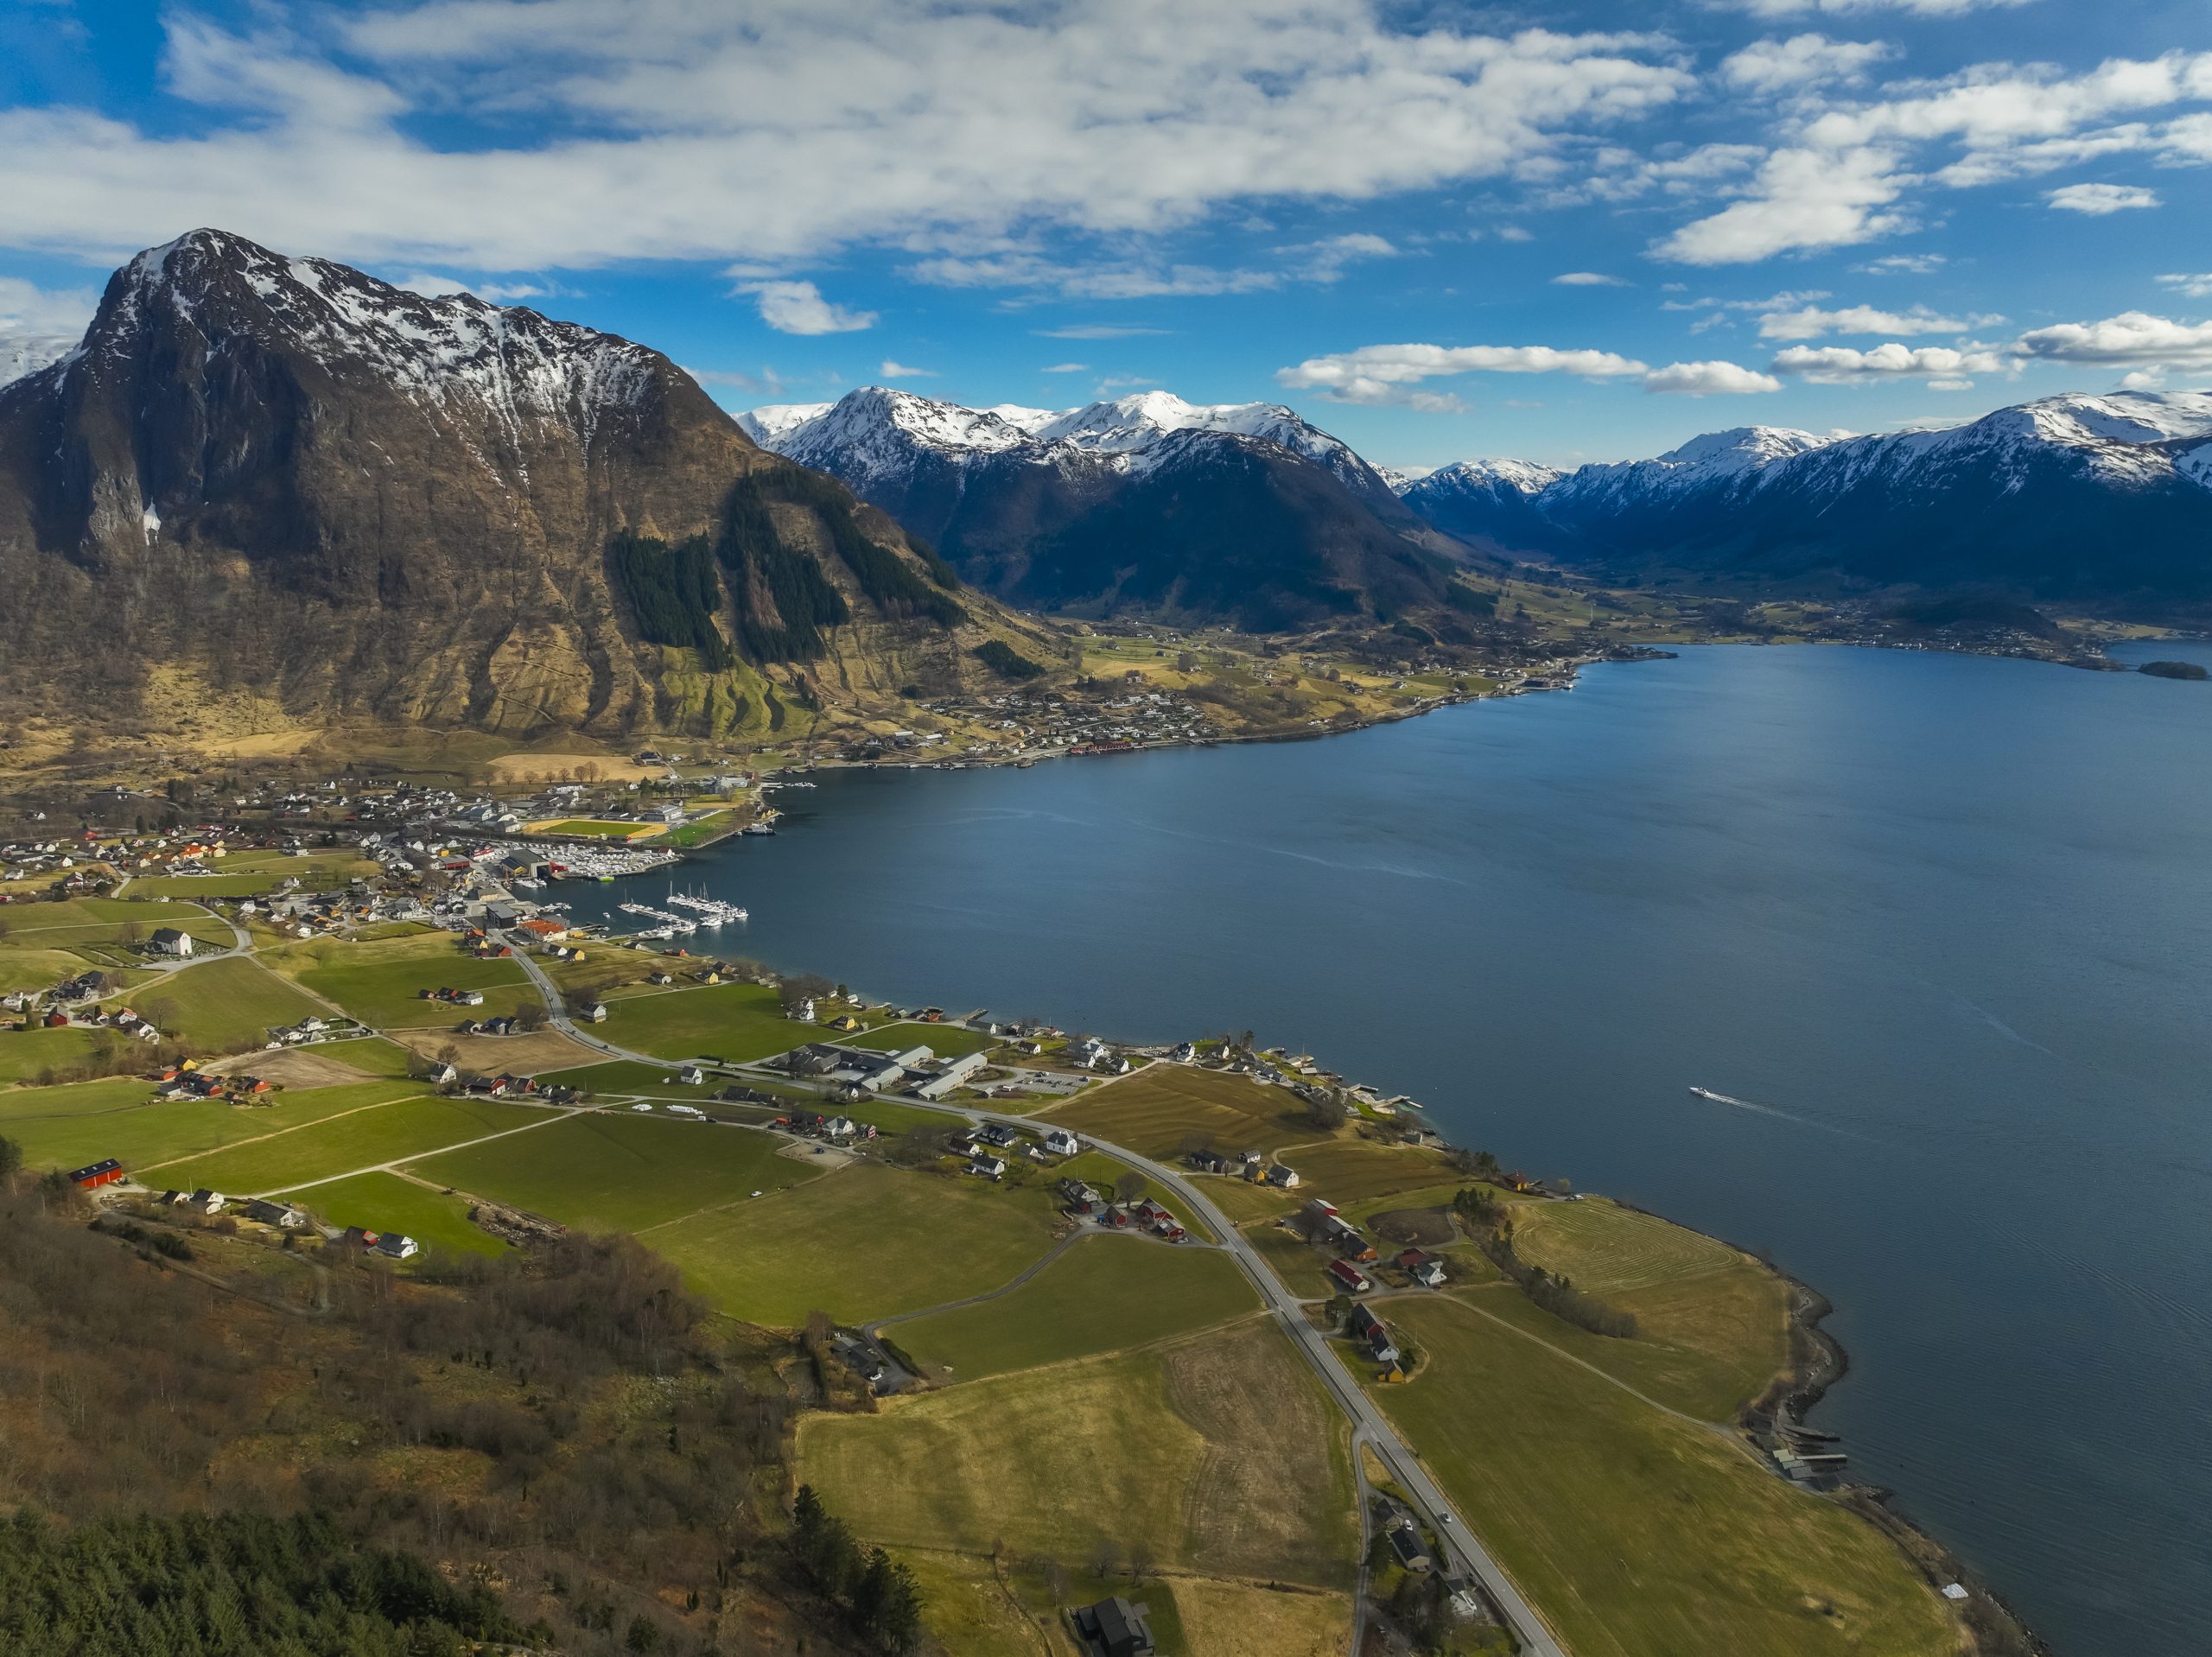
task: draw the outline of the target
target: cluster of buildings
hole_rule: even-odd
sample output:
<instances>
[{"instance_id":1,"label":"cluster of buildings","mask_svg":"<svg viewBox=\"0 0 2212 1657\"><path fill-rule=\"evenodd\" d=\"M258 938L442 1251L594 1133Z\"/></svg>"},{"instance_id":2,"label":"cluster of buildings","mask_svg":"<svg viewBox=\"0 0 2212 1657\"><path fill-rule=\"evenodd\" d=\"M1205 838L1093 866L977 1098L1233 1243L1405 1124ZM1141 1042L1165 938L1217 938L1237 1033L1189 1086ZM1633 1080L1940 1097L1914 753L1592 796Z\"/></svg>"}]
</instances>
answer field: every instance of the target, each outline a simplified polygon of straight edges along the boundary
<instances>
[{"instance_id":1,"label":"cluster of buildings","mask_svg":"<svg viewBox=\"0 0 2212 1657\"><path fill-rule=\"evenodd\" d=\"M1110 1230L1142 1230L1173 1243L1186 1241L1186 1229L1172 1212L1155 1200L1146 1197L1122 1203L1106 1197L1088 1184L1071 1178L1061 1180L1057 1190L1064 1203L1063 1211L1071 1218Z\"/></svg>"}]
</instances>

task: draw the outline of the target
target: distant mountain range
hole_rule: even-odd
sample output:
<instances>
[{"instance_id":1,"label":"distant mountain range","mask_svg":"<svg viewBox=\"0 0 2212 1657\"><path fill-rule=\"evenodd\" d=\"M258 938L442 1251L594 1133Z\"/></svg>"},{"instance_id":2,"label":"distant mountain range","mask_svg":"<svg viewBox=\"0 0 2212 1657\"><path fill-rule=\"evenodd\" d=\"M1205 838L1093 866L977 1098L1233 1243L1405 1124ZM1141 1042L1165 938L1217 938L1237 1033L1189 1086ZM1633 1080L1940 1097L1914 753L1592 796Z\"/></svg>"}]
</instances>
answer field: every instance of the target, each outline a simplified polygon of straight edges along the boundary
<instances>
[{"instance_id":1,"label":"distant mountain range","mask_svg":"<svg viewBox=\"0 0 2212 1657\"><path fill-rule=\"evenodd\" d=\"M1468 603L1471 590L1451 578L1466 550L1408 508L1385 478L1344 444L1276 404L1197 406L1160 390L1059 412L1009 406L977 410L893 390L865 387L833 403L759 408L740 420L762 447L832 474L939 550L964 579L1014 604L1089 614L1130 607L1266 630L1370 613L1386 619Z\"/></svg>"},{"instance_id":2,"label":"distant mountain range","mask_svg":"<svg viewBox=\"0 0 2212 1657\"><path fill-rule=\"evenodd\" d=\"M1833 580L1937 588L1988 586L2032 599L2158 608L2212 601L2212 393L2126 392L2046 397L1942 429L1850 437L1758 426L1708 434L1652 460L1584 467L1568 474L1515 460L1469 460L1395 484L1404 501L1440 527L1479 545L1627 575L1661 570L1800 584Z\"/></svg>"},{"instance_id":3,"label":"distant mountain range","mask_svg":"<svg viewBox=\"0 0 2212 1657\"><path fill-rule=\"evenodd\" d=\"M90 328L73 349L0 392L0 672L14 689L126 714L153 689L174 698L271 697L296 716L358 715L516 730L547 726L772 731L793 704L991 682L976 650L993 638L1030 657L1055 647L912 545L892 521L829 479L763 451L687 374L648 346L463 294L429 299L322 259L288 257L226 232L202 230L137 257L111 277Z\"/></svg>"}]
</instances>

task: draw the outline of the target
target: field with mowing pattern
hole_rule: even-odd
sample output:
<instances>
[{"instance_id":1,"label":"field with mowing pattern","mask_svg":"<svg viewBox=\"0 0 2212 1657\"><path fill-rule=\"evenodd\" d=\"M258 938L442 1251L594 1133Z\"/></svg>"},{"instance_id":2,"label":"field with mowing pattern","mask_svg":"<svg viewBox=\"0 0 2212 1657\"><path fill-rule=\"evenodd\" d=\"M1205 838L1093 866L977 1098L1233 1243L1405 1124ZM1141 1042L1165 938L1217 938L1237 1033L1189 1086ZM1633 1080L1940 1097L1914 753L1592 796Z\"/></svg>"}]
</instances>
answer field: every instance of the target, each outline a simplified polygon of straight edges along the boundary
<instances>
[{"instance_id":1,"label":"field with mowing pattern","mask_svg":"<svg viewBox=\"0 0 2212 1657\"><path fill-rule=\"evenodd\" d=\"M1579 1657L1676 1657L1696 1653L1789 1653L1793 1657L1938 1657L1957 1647L1952 1616L1890 1541L1845 1509L1785 1484L1718 1434L1664 1413L1522 1336L1484 1320L1449 1298L1394 1300L1389 1315L1425 1352L1425 1366L1411 1384L1374 1387L1378 1405L1424 1451L1424 1460L1469 1522Z\"/></svg>"},{"instance_id":2,"label":"field with mowing pattern","mask_svg":"<svg viewBox=\"0 0 2212 1657\"><path fill-rule=\"evenodd\" d=\"M618 1045L678 1059L712 1056L731 1063L765 1058L807 1044L823 1034L817 1028L784 1018L776 990L752 984L725 984L628 997L610 1004L610 1019L597 1032Z\"/></svg>"},{"instance_id":3,"label":"field with mowing pattern","mask_svg":"<svg viewBox=\"0 0 2212 1657\"><path fill-rule=\"evenodd\" d=\"M577 1229L639 1231L714 1206L742 1202L754 1190L772 1190L816 1176L816 1169L776 1153L782 1140L758 1130L619 1114L588 1114L492 1144L420 1159L408 1171L440 1185L530 1210Z\"/></svg>"},{"instance_id":4,"label":"field with mowing pattern","mask_svg":"<svg viewBox=\"0 0 2212 1657\"><path fill-rule=\"evenodd\" d=\"M1077 1565L1102 1537L1124 1550L1141 1542L1163 1566L1212 1575L1343 1589L1352 1582L1358 1546L1344 1420L1280 1331L1257 1320L1161 1349L1009 1374L892 1400L876 1415L810 1414L799 1422L798 1471L868 1540L986 1554L995 1540L1020 1538L1019 1552Z\"/></svg>"},{"instance_id":5,"label":"field with mowing pattern","mask_svg":"<svg viewBox=\"0 0 2212 1657\"><path fill-rule=\"evenodd\" d=\"M790 1190L658 1228L645 1241L683 1270L692 1286L732 1316L771 1327L798 1327L814 1309L849 1324L929 1307L1002 1287L1041 1255L1052 1241L1052 1210L1038 1192L861 1162Z\"/></svg>"},{"instance_id":6,"label":"field with mowing pattern","mask_svg":"<svg viewBox=\"0 0 2212 1657\"><path fill-rule=\"evenodd\" d=\"M1314 1137L1302 1102L1285 1089L1262 1086L1242 1076L1162 1063L1089 1092L1062 1106L1041 1108L1035 1113L1056 1125L1108 1140L1154 1159L1173 1160L1192 1136L1211 1140L1216 1148L1232 1154L1248 1149L1270 1150L1286 1143Z\"/></svg>"},{"instance_id":7,"label":"field with mowing pattern","mask_svg":"<svg viewBox=\"0 0 2212 1657\"><path fill-rule=\"evenodd\" d=\"M549 1125L558 1118L545 1108L477 1099L423 1096L399 1100L271 1134L257 1140L167 1165L159 1171L162 1183L181 1188L208 1187L228 1193L249 1195L293 1188L422 1155L516 1128Z\"/></svg>"},{"instance_id":8,"label":"field with mowing pattern","mask_svg":"<svg viewBox=\"0 0 2212 1657\"><path fill-rule=\"evenodd\" d=\"M1095 1235L1077 1241L1027 1283L999 1298L893 1326L892 1337L931 1375L969 1382L1008 1372L1137 1347L1224 1323L1256 1309L1259 1298L1234 1260L1217 1250Z\"/></svg>"},{"instance_id":9,"label":"field with mowing pattern","mask_svg":"<svg viewBox=\"0 0 2212 1657\"><path fill-rule=\"evenodd\" d=\"M395 1230L412 1237L425 1248L459 1253L496 1254L507 1253L509 1246L468 1222L466 1203L392 1173L376 1171L314 1186L289 1197L329 1223L378 1231Z\"/></svg>"},{"instance_id":10,"label":"field with mowing pattern","mask_svg":"<svg viewBox=\"0 0 2212 1657\"><path fill-rule=\"evenodd\" d=\"M304 1051L356 1069L370 1076L398 1078L408 1076L413 1057L407 1049L384 1038L372 1037L344 1041L313 1044Z\"/></svg>"}]
</instances>

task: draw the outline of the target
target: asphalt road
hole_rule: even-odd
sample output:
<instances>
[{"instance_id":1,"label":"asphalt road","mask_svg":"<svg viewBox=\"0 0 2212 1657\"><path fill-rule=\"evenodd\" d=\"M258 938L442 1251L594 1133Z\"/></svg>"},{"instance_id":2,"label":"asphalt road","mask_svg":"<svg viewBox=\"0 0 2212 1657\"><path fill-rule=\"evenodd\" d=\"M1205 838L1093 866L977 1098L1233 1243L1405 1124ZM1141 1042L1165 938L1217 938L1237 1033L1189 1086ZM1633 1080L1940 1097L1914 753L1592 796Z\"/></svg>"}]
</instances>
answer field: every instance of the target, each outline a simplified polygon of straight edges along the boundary
<instances>
[{"instance_id":1,"label":"asphalt road","mask_svg":"<svg viewBox=\"0 0 2212 1657\"><path fill-rule=\"evenodd\" d=\"M1291 1341L1314 1368L1355 1425L1355 1447L1362 1438L1374 1451L1440 1540L1452 1575L1472 1577L1501 1609L1525 1652L1534 1657L1567 1657L1567 1652L1493 1558L1468 1530L1440 1489L1322 1334L1306 1317L1303 1302L1278 1279L1256 1249L1199 1189L1179 1171L1126 1148L1084 1134L1088 1146L1142 1172L1179 1198L1222 1240L1224 1249L1236 1259ZM575 1025L563 1013L561 994L524 947L517 944L515 955L546 1000L550 1024L580 1043L613 1057L658 1064L684 1062L625 1049ZM1020 1128L1034 1128L1032 1119L884 1094L884 1101L934 1111L975 1124L998 1121Z\"/></svg>"}]
</instances>

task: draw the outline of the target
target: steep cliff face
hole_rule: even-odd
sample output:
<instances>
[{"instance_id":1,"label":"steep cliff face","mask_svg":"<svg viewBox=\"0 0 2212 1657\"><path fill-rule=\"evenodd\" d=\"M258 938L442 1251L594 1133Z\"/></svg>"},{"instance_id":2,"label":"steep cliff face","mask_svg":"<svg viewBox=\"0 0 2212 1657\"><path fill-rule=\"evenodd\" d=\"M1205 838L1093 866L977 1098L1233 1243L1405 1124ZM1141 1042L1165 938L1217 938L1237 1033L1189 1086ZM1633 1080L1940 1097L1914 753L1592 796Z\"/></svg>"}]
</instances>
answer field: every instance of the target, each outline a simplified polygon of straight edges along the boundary
<instances>
[{"instance_id":1,"label":"steep cliff face","mask_svg":"<svg viewBox=\"0 0 2212 1657\"><path fill-rule=\"evenodd\" d=\"M685 717L713 726L758 717L770 682L803 697L817 694L817 663L838 660L896 685L980 672L961 644L1019 626L984 600L948 591L949 573L910 549L894 524L830 481L759 448L696 383L658 352L613 336L461 295L426 298L321 259L287 257L225 232L201 231L137 257L112 277L84 342L57 363L0 390L0 578L20 600L0 609L0 636L17 689L60 684L97 703L126 704L143 669L184 665L216 689L251 685L301 716L361 716L519 730L550 724L626 729ZM706 575L683 596L697 615L681 639L640 622L639 599L664 601L659 560L697 538ZM810 601L815 626L796 648L779 606ZM610 579L611 546L629 537L630 580Z\"/></svg>"}]
</instances>

